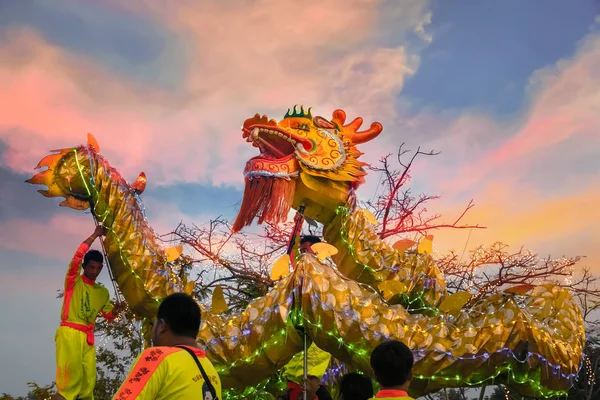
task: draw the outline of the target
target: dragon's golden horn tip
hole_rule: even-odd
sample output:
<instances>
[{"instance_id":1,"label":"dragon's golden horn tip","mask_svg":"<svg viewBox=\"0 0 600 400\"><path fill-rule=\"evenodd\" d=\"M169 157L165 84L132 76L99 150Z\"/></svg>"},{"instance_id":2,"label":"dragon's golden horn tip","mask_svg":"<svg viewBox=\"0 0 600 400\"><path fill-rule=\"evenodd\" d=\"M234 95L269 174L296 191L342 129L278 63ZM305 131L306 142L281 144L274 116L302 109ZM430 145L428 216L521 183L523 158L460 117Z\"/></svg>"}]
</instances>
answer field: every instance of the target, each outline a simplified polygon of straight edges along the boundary
<instances>
[{"instance_id":1,"label":"dragon's golden horn tip","mask_svg":"<svg viewBox=\"0 0 600 400\"><path fill-rule=\"evenodd\" d=\"M87 138L88 146L90 146L95 152L99 153L100 152L100 148L98 143L94 136L90 133L87 134Z\"/></svg>"}]
</instances>

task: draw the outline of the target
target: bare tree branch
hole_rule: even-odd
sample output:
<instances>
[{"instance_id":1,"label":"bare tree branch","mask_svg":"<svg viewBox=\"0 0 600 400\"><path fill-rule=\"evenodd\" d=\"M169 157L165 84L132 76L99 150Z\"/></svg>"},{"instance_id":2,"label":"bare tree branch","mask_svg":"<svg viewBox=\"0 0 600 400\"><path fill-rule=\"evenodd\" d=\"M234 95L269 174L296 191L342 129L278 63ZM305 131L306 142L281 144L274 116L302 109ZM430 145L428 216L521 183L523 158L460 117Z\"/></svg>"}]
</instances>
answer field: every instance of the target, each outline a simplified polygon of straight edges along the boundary
<instances>
[{"instance_id":1,"label":"bare tree branch","mask_svg":"<svg viewBox=\"0 0 600 400\"><path fill-rule=\"evenodd\" d=\"M485 228L478 225L461 224L462 219L474 205L472 199L454 222L440 222L441 215L437 214L430 215L427 213L426 202L440 198L436 196L422 195L414 196L409 188L404 188L410 179L410 172L414 163L418 156L434 156L440 153L435 151L423 152L420 147L412 155L407 163L402 158L411 151L405 150L404 143L399 146L397 157L397 162L401 168L394 170L390 162L391 153L380 159L380 166L371 167L370 169L381 174L381 186L385 190L373 199L366 202L366 206L372 210L374 214L381 222L379 229L379 235L381 239L400 234L413 233L425 236L431 230L446 228L460 229L473 228Z\"/></svg>"}]
</instances>

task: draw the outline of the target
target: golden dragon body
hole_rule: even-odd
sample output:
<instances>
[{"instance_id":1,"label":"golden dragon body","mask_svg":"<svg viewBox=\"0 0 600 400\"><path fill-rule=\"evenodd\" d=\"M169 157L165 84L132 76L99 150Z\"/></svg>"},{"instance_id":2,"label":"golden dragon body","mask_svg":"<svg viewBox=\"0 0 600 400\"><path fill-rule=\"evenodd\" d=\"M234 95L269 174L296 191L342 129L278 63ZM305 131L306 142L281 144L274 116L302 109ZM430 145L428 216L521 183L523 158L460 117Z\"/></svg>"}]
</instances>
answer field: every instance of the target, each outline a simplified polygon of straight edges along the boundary
<instances>
[{"instance_id":1,"label":"golden dragon body","mask_svg":"<svg viewBox=\"0 0 600 400\"><path fill-rule=\"evenodd\" d=\"M383 129L378 123L360 133L361 118L345 124L345 112L336 109L331 120L293 109L279 122L257 115L244 123L242 136L262 153L248 162L245 170L246 184L242 206L233 230L239 230L256 219L277 222L286 218L290 208L303 209L304 215L324 224L324 238L340 251L332 257L335 267L309 254L300 255L293 271L275 284L265 296L253 300L244 311L223 316L203 309L203 319L198 338L219 371L224 387L243 389L254 385L276 372L303 348L301 330L322 349L351 366L369 373L369 353L378 343L389 338L401 340L413 350L415 357L411 395L422 395L442 388L504 383L526 396L555 396L563 393L574 383L581 361L585 336L581 312L567 290L555 285L540 285L523 295L503 293L483 298L453 314L440 312L438 306L447 296L444 280L430 255L399 252L377 237L373 221L367 213L354 205L353 193L364 180L365 175L356 145L375 138ZM112 230L105 240L111 266L120 290L138 317L152 319L161 298L175 291L182 291L185 284L170 267L165 251L143 217L135 185L128 185L98 153L98 146L93 141L86 146L62 150L42 160L38 166L49 168L30 179L30 183L47 185L46 196L65 196L65 206L83 210L90 202L96 218ZM385 281L395 281L410 300L420 299L425 309L407 309L406 304L390 304L377 292L378 285ZM246 390L244 396L251 396L253 390Z\"/></svg>"}]
</instances>

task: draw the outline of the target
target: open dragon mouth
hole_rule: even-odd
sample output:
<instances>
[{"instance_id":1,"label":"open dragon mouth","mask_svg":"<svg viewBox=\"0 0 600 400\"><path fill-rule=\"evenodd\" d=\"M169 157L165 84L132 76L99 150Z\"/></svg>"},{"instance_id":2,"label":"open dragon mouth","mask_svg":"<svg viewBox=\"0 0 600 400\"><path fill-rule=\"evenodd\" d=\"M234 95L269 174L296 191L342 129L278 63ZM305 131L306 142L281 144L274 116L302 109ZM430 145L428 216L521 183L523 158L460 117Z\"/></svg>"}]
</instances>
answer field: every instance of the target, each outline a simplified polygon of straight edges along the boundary
<instances>
[{"instance_id":1,"label":"open dragon mouth","mask_svg":"<svg viewBox=\"0 0 600 400\"><path fill-rule=\"evenodd\" d=\"M308 139L282 129L278 127L276 121L270 120L265 116L256 115L252 118L247 119L242 128L242 137L260 150L260 155L252 158L247 162L244 172L245 178L245 186L244 195L238 216L232 228L232 232L237 232L252 222L257 216L259 224L265 221L276 223L285 221L293 200L295 189L295 180L298 176L300 167L296 156L297 152L305 153L313 148L313 143Z\"/></svg>"},{"instance_id":2,"label":"open dragon mouth","mask_svg":"<svg viewBox=\"0 0 600 400\"><path fill-rule=\"evenodd\" d=\"M246 120L242 129L243 133L242 137L259 149L261 154L253 159L263 158L269 160L286 160L297 151L305 153L312 149L313 143L307 139L290 132L285 131L279 128L274 120L268 120L266 116L261 117L257 114L253 118Z\"/></svg>"}]
</instances>

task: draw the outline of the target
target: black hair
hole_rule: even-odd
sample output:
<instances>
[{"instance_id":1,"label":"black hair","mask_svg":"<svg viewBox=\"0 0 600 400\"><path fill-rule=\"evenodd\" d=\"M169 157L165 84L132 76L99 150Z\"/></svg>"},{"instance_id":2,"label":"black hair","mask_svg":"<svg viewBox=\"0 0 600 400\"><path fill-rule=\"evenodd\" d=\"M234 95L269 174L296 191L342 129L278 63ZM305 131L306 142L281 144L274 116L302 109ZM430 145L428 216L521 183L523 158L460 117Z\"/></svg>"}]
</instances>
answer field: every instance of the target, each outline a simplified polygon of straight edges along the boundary
<instances>
[{"instance_id":1,"label":"black hair","mask_svg":"<svg viewBox=\"0 0 600 400\"><path fill-rule=\"evenodd\" d=\"M158 308L157 319L163 319L170 329L175 335L196 338L200 328L201 318L201 313L200 308L194 299L190 296L184 293L175 293L166 297L161 303Z\"/></svg>"},{"instance_id":2,"label":"black hair","mask_svg":"<svg viewBox=\"0 0 600 400\"><path fill-rule=\"evenodd\" d=\"M368 376L355 372L344 374L339 383L339 394L343 396L343 400L368 400L374 396L373 384L371 380Z\"/></svg>"},{"instance_id":3,"label":"black hair","mask_svg":"<svg viewBox=\"0 0 600 400\"><path fill-rule=\"evenodd\" d=\"M404 343L396 340L390 340L379 344L373 351L370 359L370 363L377 380L382 387L393 387L403 385L410 377L414 359L412 352Z\"/></svg>"},{"instance_id":4,"label":"black hair","mask_svg":"<svg viewBox=\"0 0 600 400\"><path fill-rule=\"evenodd\" d=\"M311 245L316 243L320 243L321 241L321 240L318 236L310 235L305 235L307 236L302 236L300 240L300 244L302 244L306 242L309 242Z\"/></svg>"},{"instance_id":5,"label":"black hair","mask_svg":"<svg viewBox=\"0 0 600 400\"><path fill-rule=\"evenodd\" d=\"M83 261L83 267L85 268L88 264L91 261L95 261L101 263L104 261L103 256L101 252L97 250L89 250L85 255Z\"/></svg>"}]
</instances>

